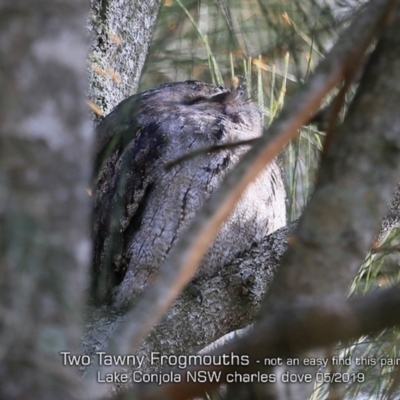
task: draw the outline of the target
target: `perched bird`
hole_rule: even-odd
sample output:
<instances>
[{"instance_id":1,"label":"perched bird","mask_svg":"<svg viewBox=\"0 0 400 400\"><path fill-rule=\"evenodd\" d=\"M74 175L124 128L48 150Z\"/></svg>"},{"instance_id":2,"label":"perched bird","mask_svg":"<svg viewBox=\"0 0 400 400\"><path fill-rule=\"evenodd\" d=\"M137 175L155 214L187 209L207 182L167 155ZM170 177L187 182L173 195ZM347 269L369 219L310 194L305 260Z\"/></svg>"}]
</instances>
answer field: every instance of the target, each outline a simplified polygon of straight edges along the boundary
<instances>
[{"instance_id":1,"label":"perched bird","mask_svg":"<svg viewBox=\"0 0 400 400\"><path fill-rule=\"evenodd\" d=\"M92 272L92 295L96 303L107 303L120 310L127 308L151 281L161 264L201 207L247 149L242 146L201 154L178 163L168 170L165 165L181 156L203 147L230 143L258 137L262 132L261 114L258 108L247 100L239 90L231 91L221 86L195 81L187 81L162 85L124 100L98 125L93 198L93 230L94 246ZM196 277L211 276L241 253L260 241L264 236L285 225L285 193L279 165L274 161L248 187L205 256Z\"/></svg>"}]
</instances>

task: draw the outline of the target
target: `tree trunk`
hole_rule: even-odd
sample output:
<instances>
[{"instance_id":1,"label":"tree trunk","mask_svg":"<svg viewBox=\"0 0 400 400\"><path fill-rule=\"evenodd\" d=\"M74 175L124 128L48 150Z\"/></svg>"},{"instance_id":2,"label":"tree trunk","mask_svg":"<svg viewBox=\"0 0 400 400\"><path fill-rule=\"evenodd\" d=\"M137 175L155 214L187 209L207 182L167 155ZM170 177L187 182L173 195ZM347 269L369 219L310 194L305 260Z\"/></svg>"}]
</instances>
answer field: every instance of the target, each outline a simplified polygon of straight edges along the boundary
<instances>
[{"instance_id":1,"label":"tree trunk","mask_svg":"<svg viewBox=\"0 0 400 400\"><path fill-rule=\"evenodd\" d=\"M81 323L80 314L83 304L91 245L89 235L89 198L87 191L91 161L90 153L92 138L85 102L86 7L84 2L77 0L55 4L47 1L9 0L0 4L0 86L1 90L0 111L0 318L0 398L9 400L18 399L62 400L79 398L80 387L78 369L65 367L60 352L78 349Z\"/></svg>"},{"instance_id":2,"label":"tree trunk","mask_svg":"<svg viewBox=\"0 0 400 400\"><path fill-rule=\"evenodd\" d=\"M90 81L89 96L93 104L100 108L101 112L106 115L120 102L137 91L139 81L146 57L160 6L162 0L150 0L146 1L136 0L124 0L120 1L106 0L91 0L91 8L89 26L91 34L91 50L89 56L89 77Z\"/></svg>"}]
</instances>

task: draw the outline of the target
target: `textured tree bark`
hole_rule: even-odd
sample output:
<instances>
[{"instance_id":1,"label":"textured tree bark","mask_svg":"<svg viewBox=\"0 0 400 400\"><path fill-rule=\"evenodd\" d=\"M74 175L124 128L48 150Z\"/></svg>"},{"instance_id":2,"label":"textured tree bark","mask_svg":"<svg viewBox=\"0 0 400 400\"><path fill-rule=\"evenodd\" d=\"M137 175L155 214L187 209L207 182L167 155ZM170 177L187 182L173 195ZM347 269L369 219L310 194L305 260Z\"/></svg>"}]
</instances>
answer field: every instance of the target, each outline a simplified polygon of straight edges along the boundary
<instances>
[{"instance_id":1,"label":"textured tree bark","mask_svg":"<svg viewBox=\"0 0 400 400\"><path fill-rule=\"evenodd\" d=\"M78 349L81 323L80 312L82 310L91 245L89 235L89 197L86 193L91 161L90 152L92 135L85 102L86 7L84 2L77 0L55 4L47 1L6 0L1 2L0 9L0 139L0 331L0 398L11 400L35 399L48 400L79 399L80 385L78 370L64 366L60 351Z\"/></svg>"},{"instance_id":2,"label":"textured tree bark","mask_svg":"<svg viewBox=\"0 0 400 400\"><path fill-rule=\"evenodd\" d=\"M271 281L287 246L288 227L284 227L265 238L260 244L236 259L232 264L224 266L215 277L200 279L196 284L203 297L202 303L190 293L185 291L181 294L163 320L154 328L138 350L132 353L139 357L143 357L144 362L139 371L156 371L162 368L161 364L151 362L151 353L158 352L163 355L185 355L195 353L227 333L246 326L253 323L259 311L260 304ZM109 341L121 325L125 322L126 318L105 308L90 311L90 318L87 323L87 330L82 342L83 352L93 356L93 366L96 362L96 352L107 351ZM86 375L86 384L93 399L101 398L111 392L115 385L103 383L100 385L96 384L96 372L101 369L103 374L109 372L118 371L118 367L113 366L109 368L103 366L88 371ZM133 354L128 350L126 354Z\"/></svg>"},{"instance_id":3,"label":"textured tree bark","mask_svg":"<svg viewBox=\"0 0 400 400\"><path fill-rule=\"evenodd\" d=\"M146 1L136 0L125 0L121 1L107 0L91 0L89 24L91 35L91 50L89 56L89 77L90 81L89 92L89 98L106 115L120 102L137 91L139 81L148 50L160 6L162 0L150 0Z\"/></svg>"}]
</instances>

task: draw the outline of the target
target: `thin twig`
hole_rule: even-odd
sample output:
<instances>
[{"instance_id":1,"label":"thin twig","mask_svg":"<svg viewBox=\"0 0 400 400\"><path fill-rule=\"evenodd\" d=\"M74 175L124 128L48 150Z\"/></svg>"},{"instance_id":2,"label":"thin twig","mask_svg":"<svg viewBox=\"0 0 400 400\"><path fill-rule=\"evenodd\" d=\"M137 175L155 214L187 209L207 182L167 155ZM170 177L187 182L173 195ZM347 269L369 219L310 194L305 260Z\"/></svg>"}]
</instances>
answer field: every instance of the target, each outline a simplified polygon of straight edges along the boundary
<instances>
[{"instance_id":1,"label":"thin twig","mask_svg":"<svg viewBox=\"0 0 400 400\"><path fill-rule=\"evenodd\" d=\"M254 138L256 139L251 139L234 142L203 147L187 153L179 157L168 163L166 163L164 167L167 171L180 164L185 161L187 161L198 156L205 154L218 152L224 150L231 149L243 146L248 146L256 142L260 138Z\"/></svg>"}]
</instances>

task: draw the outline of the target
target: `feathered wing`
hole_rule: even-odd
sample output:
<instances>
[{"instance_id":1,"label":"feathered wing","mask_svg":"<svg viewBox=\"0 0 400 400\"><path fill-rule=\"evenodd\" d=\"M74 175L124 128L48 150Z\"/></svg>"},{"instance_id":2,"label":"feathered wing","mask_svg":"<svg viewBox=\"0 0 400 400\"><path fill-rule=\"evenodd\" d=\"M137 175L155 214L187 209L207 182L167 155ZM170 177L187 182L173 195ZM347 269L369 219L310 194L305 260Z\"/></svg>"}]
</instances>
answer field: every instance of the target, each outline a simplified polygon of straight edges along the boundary
<instances>
[{"instance_id":1,"label":"feathered wing","mask_svg":"<svg viewBox=\"0 0 400 400\"><path fill-rule=\"evenodd\" d=\"M98 143L94 174L95 188L93 195L93 241L94 245L92 267L92 297L96 303L110 302L112 289L122 281L127 267L126 253L127 241L140 226L141 220L140 215L144 208L154 180L154 160L158 158L161 151L162 143L161 136L157 134L158 128L156 123L150 123L144 126L138 125L137 114L140 108L137 96L133 96L118 106L98 127ZM125 118L121 118L121 107ZM114 113L118 115L117 119Z\"/></svg>"}]
</instances>

